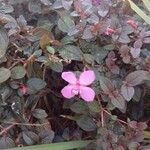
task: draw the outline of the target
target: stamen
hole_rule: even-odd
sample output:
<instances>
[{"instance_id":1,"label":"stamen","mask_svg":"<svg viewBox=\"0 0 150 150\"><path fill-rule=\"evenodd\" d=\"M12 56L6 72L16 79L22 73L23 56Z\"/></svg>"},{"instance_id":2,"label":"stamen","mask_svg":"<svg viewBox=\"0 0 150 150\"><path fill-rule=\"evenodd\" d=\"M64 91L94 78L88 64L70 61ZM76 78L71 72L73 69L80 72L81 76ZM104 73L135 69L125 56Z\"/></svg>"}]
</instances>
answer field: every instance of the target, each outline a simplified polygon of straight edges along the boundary
<instances>
[{"instance_id":1,"label":"stamen","mask_svg":"<svg viewBox=\"0 0 150 150\"><path fill-rule=\"evenodd\" d=\"M80 94L79 93L79 90L77 89L72 89L72 93L76 95Z\"/></svg>"}]
</instances>

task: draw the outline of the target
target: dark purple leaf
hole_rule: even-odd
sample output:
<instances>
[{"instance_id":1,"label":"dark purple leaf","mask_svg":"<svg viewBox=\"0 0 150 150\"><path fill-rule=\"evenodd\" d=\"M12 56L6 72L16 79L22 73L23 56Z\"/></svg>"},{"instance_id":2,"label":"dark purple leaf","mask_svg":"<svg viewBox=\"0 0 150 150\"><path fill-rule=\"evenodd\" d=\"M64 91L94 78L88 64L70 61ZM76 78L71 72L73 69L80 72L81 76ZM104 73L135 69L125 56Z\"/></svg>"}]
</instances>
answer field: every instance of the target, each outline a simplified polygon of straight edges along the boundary
<instances>
[{"instance_id":1,"label":"dark purple leaf","mask_svg":"<svg viewBox=\"0 0 150 150\"><path fill-rule=\"evenodd\" d=\"M134 48L141 48L143 44L140 38L139 40L135 41L134 44Z\"/></svg>"},{"instance_id":2,"label":"dark purple leaf","mask_svg":"<svg viewBox=\"0 0 150 150\"><path fill-rule=\"evenodd\" d=\"M63 7L62 4L62 0L56 0L53 4L53 6L52 4L53 9L59 9Z\"/></svg>"},{"instance_id":3,"label":"dark purple leaf","mask_svg":"<svg viewBox=\"0 0 150 150\"><path fill-rule=\"evenodd\" d=\"M108 13L109 11L109 6L107 2L105 1L101 1L101 5L99 5L98 9L98 13L101 17L105 17Z\"/></svg>"},{"instance_id":4,"label":"dark purple leaf","mask_svg":"<svg viewBox=\"0 0 150 150\"><path fill-rule=\"evenodd\" d=\"M0 138L0 149L6 149L10 148L15 147L15 142L14 142L12 138L11 140L11 138L7 136L4 136Z\"/></svg>"},{"instance_id":5,"label":"dark purple leaf","mask_svg":"<svg viewBox=\"0 0 150 150\"><path fill-rule=\"evenodd\" d=\"M123 47L122 45L119 51L119 53L120 53L124 63L128 64L130 62L130 58L129 51L130 50L128 46L127 45L123 45Z\"/></svg>"},{"instance_id":6,"label":"dark purple leaf","mask_svg":"<svg viewBox=\"0 0 150 150\"><path fill-rule=\"evenodd\" d=\"M91 31L90 27L86 27L83 32L82 39L90 39L94 37L94 36Z\"/></svg>"},{"instance_id":7,"label":"dark purple leaf","mask_svg":"<svg viewBox=\"0 0 150 150\"><path fill-rule=\"evenodd\" d=\"M122 96L122 95L117 92L119 91L114 91L116 92L112 92L114 93L110 95L109 96L113 105L118 108L120 109L124 109L125 107L125 100Z\"/></svg>"},{"instance_id":8,"label":"dark purple leaf","mask_svg":"<svg viewBox=\"0 0 150 150\"><path fill-rule=\"evenodd\" d=\"M139 48L131 48L131 51L130 51L133 58L138 58L140 55L141 49Z\"/></svg>"},{"instance_id":9,"label":"dark purple leaf","mask_svg":"<svg viewBox=\"0 0 150 150\"><path fill-rule=\"evenodd\" d=\"M103 91L107 94L108 94L113 91L115 90L114 86L113 86L111 81L107 78L105 77L101 77L100 80L100 85Z\"/></svg>"},{"instance_id":10,"label":"dark purple leaf","mask_svg":"<svg viewBox=\"0 0 150 150\"><path fill-rule=\"evenodd\" d=\"M136 130L145 130L147 128L147 124L144 122L131 121L128 123L130 127Z\"/></svg>"},{"instance_id":11,"label":"dark purple leaf","mask_svg":"<svg viewBox=\"0 0 150 150\"><path fill-rule=\"evenodd\" d=\"M32 113L33 116L38 119L43 119L47 117L48 116L46 112L44 111L46 110L40 109L35 109Z\"/></svg>"},{"instance_id":12,"label":"dark purple leaf","mask_svg":"<svg viewBox=\"0 0 150 150\"><path fill-rule=\"evenodd\" d=\"M134 86L138 85L144 80L147 78L147 73L149 72L142 70L139 70L132 72L129 74L127 76L125 80L128 85L130 86Z\"/></svg>"},{"instance_id":13,"label":"dark purple leaf","mask_svg":"<svg viewBox=\"0 0 150 150\"><path fill-rule=\"evenodd\" d=\"M40 0L44 5L48 5L46 6L53 4L48 0Z\"/></svg>"},{"instance_id":14,"label":"dark purple leaf","mask_svg":"<svg viewBox=\"0 0 150 150\"><path fill-rule=\"evenodd\" d=\"M143 43L149 44L150 42L150 38L144 38L143 41Z\"/></svg>"},{"instance_id":15,"label":"dark purple leaf","mask_svg":"<svg viewBox=\"0 0 150 150\"><path fill-rule=\"evenodd\" d=\"M94 23L94 24L99 22L99 17L97 15L93 14L91 14L89 18L88 17L87 21L92 24Z\"/></svg>"},{"instance_id":16,"label":"dark purple leaf","mask_svg":"<svg viewBox=\"0 0 150 150\"><path fill-rule=\"evenodd\" d=\"M21 134L23 134L23 139L27 145L32 145L39 141L39 138L37 134L31 131L25 131Z\"/></svg>"},{"instance_id":17,"label":"dark purple leaf","mask_svg":"<svg viewBox=\"0 0 150 150\"><path fill-rule=\"evenodd\" d=\"M130 39L127 34L123 33L119 36L119 37L118 41L124 44L126 44L130 42Z\"/></svg>"},{"instance_id":18,"label":"dark purple leaf","mask_svg":"<svg viewBox=\"0 0 150 150\"><path fill-rule=\"evenodd\" d=\"M2 3L0 7L0 13L5 13L3 14L8 13L12 13L14 10L14 8L10 5L5 4L1 2Z\"/></svg>"},{"instance_id":19,"label":"dark purple leaf","mask_svg":"<svg viewBox=\"0 0 150 150\"><path fill-rule=\"evenodd\" d=\"M121 93L126 100L129 101L131 100L134 94L134 89L131 85L130 87L125 85L122 85L121 88Z\"/></svg>"},{"instance_id":20,"label":"dark purple leaf","mask_svg":"<svg viewBox=\"0 0 150 150\"><path fill-rule=\"evenodd\" d=\"M9 43L9 40L8 35L6 31L2 29L0 29L0 58L4 57L5 54Z\"/></svg>"},{"instance_id":21,"label":"dark purple leaf","mask_svg":"<svg viewBox=\"0 0 150 150\"><path fill-rule=\"evenodd\" d=\"M73 0L68 1L66 0L62 0L62 6L67 10L69 10L70 9L73 2Z\"/></svg>"},{"instance_id":22,"label":"dark purple leaf","mask_svg":"<svg viewBox=\"0 0 150 150\"><path fill-rule=\"evenodd\" d=\"M76 121L79 127L84 130L87 131L94 131L96 129L96 125L93 119L87 116L82 115L84 116L81 117Z\"/></svg>"}]
</instances>

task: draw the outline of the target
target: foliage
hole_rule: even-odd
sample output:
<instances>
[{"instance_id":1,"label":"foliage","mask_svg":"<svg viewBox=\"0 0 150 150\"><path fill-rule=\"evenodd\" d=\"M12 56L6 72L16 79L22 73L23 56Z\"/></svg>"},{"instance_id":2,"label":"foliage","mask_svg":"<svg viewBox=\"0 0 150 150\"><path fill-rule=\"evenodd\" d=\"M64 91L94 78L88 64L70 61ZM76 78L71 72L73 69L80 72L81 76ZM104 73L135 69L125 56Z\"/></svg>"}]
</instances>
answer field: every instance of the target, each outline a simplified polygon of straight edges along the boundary
<instances>
[{"instance_id":1,"label":"foliage","mask_svg":"<svg viewBox=\"0 0 150 150\"><path fill-rule=\"evenodd\" d=\"M85 147L89 142L79 140L94 140L85 149L110 150L146 150L149 146L149 119L150 111L149 107L150 73L150 23L149 14L150 4L149 0L129 0L127 1L119 0L20 0L0 0L0 86L0 149L12 148L13 147L29 146L57 142L62 147L67 144L64 149ZM53 147L53 144L34 147L32 148L43 147ZM72 144L79 141L77 145ZM68 141L70 144L64 143Z\"/></svg>"}]
</instances>

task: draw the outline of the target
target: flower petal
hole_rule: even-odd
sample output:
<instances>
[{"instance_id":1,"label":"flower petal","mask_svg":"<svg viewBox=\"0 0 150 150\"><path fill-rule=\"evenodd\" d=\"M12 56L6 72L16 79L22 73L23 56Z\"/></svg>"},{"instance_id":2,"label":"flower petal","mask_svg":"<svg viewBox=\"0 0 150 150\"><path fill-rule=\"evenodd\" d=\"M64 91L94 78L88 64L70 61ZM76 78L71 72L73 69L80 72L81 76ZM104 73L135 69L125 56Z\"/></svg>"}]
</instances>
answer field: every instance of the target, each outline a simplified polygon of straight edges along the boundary
<instances>
[{"instance_id":1,"label":"flower petal","mask_svg":"<svg viewBox=\"0 0 150 150\"><path fill-rule=\"evenodd\" d=\"M86 71L85 71L82 73L81 74L79 78L79 81L80 85L90 85L95 79L95 75L94 71L90 70Z\"/></svg>"},{"instance_id":2,"label":"flower petal","mask_svg":"<svg viewBox=\"0 0 150 150\"><path fill-rule=\"evenodd\" d=\"M90 102L88 101L93 101L95 96L95 93L93 89L89 87L80 86L80 95L82 99L85 99L83 100Z\"/></svg>"},{"instance_id":3,"label":"flower petal","mask_svg":"<svg viewBox=\"0 0 150 150\"><path fill-rule=\"evenodd\" d=\"M77 81L76 76L73 72L63 72L61 76L64 80L71 84L76 84Z\"/></svg>"},{"instance_id":4,"label":"flower petal","mask_svg":"<svg viewBox=\"0 0 150 150\"><path fill-rule=\"evenodd\" d=\"M61 92L64 97L69 99L75 96L75 93L71 91L76 87L73 85L68 85L64 87L61 91Z\"/></svg>"}]
</instances>

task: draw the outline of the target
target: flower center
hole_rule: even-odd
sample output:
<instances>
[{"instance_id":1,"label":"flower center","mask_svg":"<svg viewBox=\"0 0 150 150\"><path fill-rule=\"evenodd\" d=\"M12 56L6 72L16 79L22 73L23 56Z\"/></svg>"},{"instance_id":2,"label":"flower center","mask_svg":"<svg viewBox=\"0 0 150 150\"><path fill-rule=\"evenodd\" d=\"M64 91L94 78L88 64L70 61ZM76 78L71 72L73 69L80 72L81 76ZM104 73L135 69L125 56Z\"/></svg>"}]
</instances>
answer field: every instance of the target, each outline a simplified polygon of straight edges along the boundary
<instances>
[{"instance_id":1,"label":"flower center","mask_svg":"<svg viewBox=\"0 0 150 150\"><path fill-rule=\"evenodd\" d=\"M79 87L80 85L80 83L78 79L76 82L76 86Z\"/></svg>"},{"instance_id":2,"label":"flower center","mask_svg":"<svg viewBox=\"0 0 150 150\"><path fill-rule=\"evenodd\" d=\"M79 80L77 80L75 86L72 90L71 92L76 95L80 94L79 93L79 90L80 84Z\"/></svg>"},{"instance_id":3,"label":"flower center","mask_svg":"<svg viewBox=\"0 0 150 150\"><path fill-rule=\"evenodd\" d=\"M79 89L75 88L77 89L72 89L72 93L76 95L80 94L79 93Z\"/></svg>"}]
</instances>

